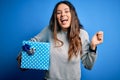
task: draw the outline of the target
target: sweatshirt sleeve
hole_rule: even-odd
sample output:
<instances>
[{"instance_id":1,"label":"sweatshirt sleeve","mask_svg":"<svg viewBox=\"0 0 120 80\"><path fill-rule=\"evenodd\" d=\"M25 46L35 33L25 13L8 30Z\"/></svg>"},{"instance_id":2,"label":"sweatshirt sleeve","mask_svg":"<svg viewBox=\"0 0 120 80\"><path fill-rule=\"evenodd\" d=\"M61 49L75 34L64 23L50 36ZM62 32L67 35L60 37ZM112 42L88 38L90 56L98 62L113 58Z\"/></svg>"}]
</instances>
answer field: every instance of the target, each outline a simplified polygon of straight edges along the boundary
<instances>
[{"instance_id":1,"label":"sweatshirt sleeve","mask_svg":"<svg viewBox=\"0 0 120 80\"><path fill-rule=\"evenodd\" d=\"M45 27L42 31L32 38L31 37L30 41L37 42L48 42L49 38L49 33L50 31L48 27Z\"/></svg>"},{"instance_id":2,"label":"sweatshirt sleeve","mask_svg":"<svg viewBox=\"0 0 120 80\"><path fill-rule=\"evenodd\" d=\"M90 43L88 34L85 30L81 30L81 34L82 46L82 52L81 59L82 63L86 69L87 69L91 70L93 66L96 59L96 51L92 51L90 48Z\"/></svg>"}]
</instances>

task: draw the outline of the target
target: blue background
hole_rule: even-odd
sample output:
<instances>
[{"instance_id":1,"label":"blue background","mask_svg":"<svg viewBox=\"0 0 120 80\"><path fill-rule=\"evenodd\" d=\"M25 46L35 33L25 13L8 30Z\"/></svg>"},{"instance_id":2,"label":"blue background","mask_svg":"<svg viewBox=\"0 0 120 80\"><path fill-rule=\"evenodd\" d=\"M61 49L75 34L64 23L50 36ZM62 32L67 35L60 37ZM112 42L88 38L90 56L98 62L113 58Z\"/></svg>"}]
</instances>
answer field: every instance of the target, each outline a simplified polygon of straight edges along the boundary
<instances>
[{"instance_id":1,"label":"blue background","mask_svg":"<svg viewBox=\"0 0 120 80\"><path fill-rule=\"evenodd\" d=\"M35 70L30 70L23 72L21 72L18 68L16 58L20 49L22 44L20 43L24 40L27 40L34 36L41 31L44 27L48 25L53 9L55 5L59 0L0 0L0 80L41 80L43 75L44 77L43 71ZM70 0L77 10L78 16L85 29L88 31L90 38L98 31L100 30L104 31L104 43L98 46L98 56L94 66L92 70L86 70L83 66L82 69L82 80L120 80L120 73L119 75L120 69L120 60L119 62L120 56L120 48L119 50L120 41L118 37L120 37L120 29L119 31L120 23L120 0Z\"/></svg>"}]
</instances>

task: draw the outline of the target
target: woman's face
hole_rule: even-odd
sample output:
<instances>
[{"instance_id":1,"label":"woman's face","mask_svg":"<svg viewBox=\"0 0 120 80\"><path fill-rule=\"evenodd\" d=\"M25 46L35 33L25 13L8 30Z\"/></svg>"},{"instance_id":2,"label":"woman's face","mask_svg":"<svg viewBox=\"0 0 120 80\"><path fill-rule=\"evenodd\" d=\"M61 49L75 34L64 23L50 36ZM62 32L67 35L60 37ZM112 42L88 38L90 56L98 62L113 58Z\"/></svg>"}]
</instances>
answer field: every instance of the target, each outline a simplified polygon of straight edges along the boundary
<instances>
[{"instance_id":1,"label":"woman's face","mask_svg":"<svg viewBox=\"0 0 120 80\"><path fill-rule=\"evenodd\" d=\"M62 29L65 30L70 27L71 23L71 14L69 6L68 6L65 4L60 4L57 8L57 20Z\"/></svg>"}]
</instances>

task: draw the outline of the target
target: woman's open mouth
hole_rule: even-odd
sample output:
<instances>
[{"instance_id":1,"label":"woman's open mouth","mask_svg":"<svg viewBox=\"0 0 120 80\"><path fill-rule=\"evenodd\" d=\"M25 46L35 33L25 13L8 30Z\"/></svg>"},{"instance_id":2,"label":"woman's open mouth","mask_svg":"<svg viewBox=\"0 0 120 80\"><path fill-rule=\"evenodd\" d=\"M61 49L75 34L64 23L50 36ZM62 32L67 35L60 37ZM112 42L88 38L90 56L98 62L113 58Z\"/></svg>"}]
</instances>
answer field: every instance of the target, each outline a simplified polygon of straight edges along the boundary
<instances>
[{"instance_id":1,"label":"woman's open mouth","mask_svg":"<svg viewBox=\"0 0 120 80\"><path fill-rule=\"evenodd\" d=\"M63 25L67 24L68 20L69 19L62 19L60 20Z\"/></svg>"}]
</instances>

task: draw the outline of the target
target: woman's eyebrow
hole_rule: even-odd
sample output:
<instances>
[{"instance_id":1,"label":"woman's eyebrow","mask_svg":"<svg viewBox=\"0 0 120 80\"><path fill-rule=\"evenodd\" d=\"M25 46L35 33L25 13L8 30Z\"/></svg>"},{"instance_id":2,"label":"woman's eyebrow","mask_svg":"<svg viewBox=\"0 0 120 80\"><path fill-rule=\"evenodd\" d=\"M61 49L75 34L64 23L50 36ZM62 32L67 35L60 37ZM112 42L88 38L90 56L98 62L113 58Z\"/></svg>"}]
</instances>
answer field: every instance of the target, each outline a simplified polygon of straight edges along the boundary
<instances>
[{"instance_id":1,"label":"woman's eyebrow","mask_svg":"<svg viewBox=\"0 0 120 80\"><path fill-rule=\"evenodd\" d=\"M69 10L69 8L65 8L64 10ZM62 10L58 10L56 11L60 11Z\"/></svg>"},{"instance_id":2,"label":"woman's eyebrow","mask_svg":"<svg viewBox=\"0 0 120 80\"><path fill-rule=\"evenodd\" d=\"M69 10L69 8L65 8L64 10Z\"/></svg>"}]
</instances>

